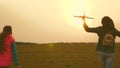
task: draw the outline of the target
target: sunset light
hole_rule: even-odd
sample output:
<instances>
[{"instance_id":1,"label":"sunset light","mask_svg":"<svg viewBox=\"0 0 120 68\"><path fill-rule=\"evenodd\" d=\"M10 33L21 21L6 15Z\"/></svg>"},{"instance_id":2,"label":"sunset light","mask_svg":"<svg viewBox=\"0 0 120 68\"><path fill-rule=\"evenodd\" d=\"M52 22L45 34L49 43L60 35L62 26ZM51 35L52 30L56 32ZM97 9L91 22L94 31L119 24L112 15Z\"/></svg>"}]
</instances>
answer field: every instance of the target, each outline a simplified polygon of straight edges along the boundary
<instances>
[{"instance_id":1,"label":"sunset light","mask_svg":"<svg viewBox=\"0 0 120 68\"><path fill-rule=\"evenodd\" d=\"M82 16L83 16L86 11L87 16L88 15L92 15L92 13L90 12L94 11L90 9L94 6L92 6L92 2L87 0L80 1L78 0L62 0L60 1L60 5L62 13L62 14L66 22L71 25L78 28L81 28L80 24L81 25L82 24L82 20L80 19L74 18L74 14L75 15L79 16L77 15ZM88 22L90 22L89 20Z\"/></svg>"},{"instance_id":2,"label":"sunset light","mask_svg":"<svg viewBox=\"0 0 120 68\"><path fill-rule=\"evenodd\" d=\"M83 23L82 19L74 17L75 15L78 16L83 16L85 12L85 16L89 16L95 18L93 19L86 19L86 23L91 27L96 27L101 26L101 20L103 16L110 16L114 21L117 28L119 28L120 23L118 23L120 19L118 18L120 17L118 13L119 13L120 8L118 7L119 3L119 0L115 1L110 0L108 4L108 0L68 0L0 0L0 4L1 14L0 22L1 22L0 26L2 27L7 24L9 24L13 26L14 31L13 33L17 41L24 41L29 42L27 41L34 42L44 43L62 42L96 42L97 36L95 36L92 34L89 35L89 34L84 31L82 24ZM105 4L107 3L109 6L109 7ZM85 35L84 37L81 35ZM110 5L113 4L114 2L114 5ZM90 39L85 39L88 38ZM1 27L0 29L2 29ZM92 40L91 38L92 36Z\"/></svg>"}]
</instances>

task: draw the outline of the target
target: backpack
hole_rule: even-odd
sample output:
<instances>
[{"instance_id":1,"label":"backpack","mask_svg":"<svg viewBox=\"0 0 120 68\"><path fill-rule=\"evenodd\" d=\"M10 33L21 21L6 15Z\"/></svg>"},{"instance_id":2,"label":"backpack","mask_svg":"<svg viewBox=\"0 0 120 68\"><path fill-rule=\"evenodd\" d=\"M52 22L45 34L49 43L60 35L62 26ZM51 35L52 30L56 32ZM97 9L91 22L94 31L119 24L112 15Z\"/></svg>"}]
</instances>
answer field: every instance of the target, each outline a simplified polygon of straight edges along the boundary
<instances>
[{"instance_id":1,"label":"backpack","mask_svg":"<svg viewBox=\"0 0 120 68\"><path fill-rule=\"evenodd\" d=\"M111 33L106 33L108 34L105 34L102 41L102 45L107 47L111 47L114 46L115 42L115 38L114 37Z\"/></svg>"}]
</instances>

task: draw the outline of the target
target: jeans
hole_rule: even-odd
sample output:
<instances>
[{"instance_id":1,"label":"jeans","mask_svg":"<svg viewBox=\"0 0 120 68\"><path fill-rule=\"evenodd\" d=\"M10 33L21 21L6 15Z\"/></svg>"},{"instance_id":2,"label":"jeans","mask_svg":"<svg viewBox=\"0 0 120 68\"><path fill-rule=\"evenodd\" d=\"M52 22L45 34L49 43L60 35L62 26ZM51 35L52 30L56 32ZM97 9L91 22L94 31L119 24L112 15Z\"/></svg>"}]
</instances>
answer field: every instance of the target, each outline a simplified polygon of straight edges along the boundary
<instances>
[{"instance_id":1,"label":"jeans","mask_svg":"<svg viewBox=\"0 0 120 68\"><path fill-rule=\"evenodd\" d=\"M104 68L112 68L114 57L114 53L107 53L101 52L99 51L98 53L102 62Z\"/></svg>"}]
</instances>

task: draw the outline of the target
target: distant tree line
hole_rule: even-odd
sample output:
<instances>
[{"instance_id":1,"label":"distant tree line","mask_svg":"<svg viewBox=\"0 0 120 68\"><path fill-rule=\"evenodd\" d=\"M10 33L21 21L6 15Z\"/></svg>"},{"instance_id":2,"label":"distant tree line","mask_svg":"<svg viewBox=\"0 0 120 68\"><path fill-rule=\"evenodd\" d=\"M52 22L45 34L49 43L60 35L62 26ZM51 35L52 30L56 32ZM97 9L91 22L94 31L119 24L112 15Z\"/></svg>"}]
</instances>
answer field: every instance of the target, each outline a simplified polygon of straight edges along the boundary
<instances>
[{"instance_id":1,"label":"distant tree line","mask_svg":"<svg viewBox=\"0 0 120 68\"><path fill-rule=\"evenodd\" d=\"M26 42L16 42L16 44L36 44L38 43Z\"/></svg>"}]
</instances>

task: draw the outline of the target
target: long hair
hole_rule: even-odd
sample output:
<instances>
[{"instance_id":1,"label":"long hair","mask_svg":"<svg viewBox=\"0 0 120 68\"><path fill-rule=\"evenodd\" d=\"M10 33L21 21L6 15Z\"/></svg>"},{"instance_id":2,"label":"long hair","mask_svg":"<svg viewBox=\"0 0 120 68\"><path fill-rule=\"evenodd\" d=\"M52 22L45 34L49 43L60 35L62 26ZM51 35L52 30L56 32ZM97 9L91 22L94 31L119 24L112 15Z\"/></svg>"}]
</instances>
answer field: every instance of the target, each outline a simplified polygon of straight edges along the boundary
<instances>
[{"instance_id":1,"label":"long hair","mask_svg":"<svg viewBox=\"0 0 120 68\"><path fill-rule=\"evenodd\" d=\"M0 51L1 53L4 49L4 38L7 36L5 35L12 34L12 27L8 25L6 26L4 26L3 30L0 35Z\"/></svg>"},{"instance_id":2,"label":"long hair","mask_svg":"<svg viewBox=\"0 0 120 68\"><path fill-rule=\"evenodd\" d=\"M102 26L105 31L115 30L113 29L115 29L113 20L109 17L108 16L104 16L102 19Z\"/></svg>"}]
</instances>

